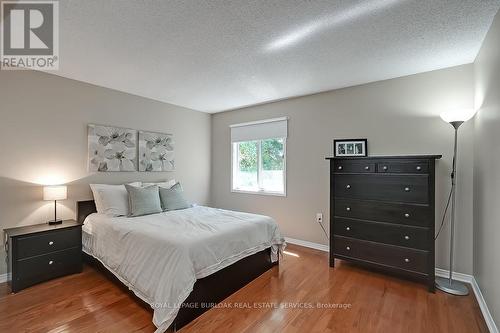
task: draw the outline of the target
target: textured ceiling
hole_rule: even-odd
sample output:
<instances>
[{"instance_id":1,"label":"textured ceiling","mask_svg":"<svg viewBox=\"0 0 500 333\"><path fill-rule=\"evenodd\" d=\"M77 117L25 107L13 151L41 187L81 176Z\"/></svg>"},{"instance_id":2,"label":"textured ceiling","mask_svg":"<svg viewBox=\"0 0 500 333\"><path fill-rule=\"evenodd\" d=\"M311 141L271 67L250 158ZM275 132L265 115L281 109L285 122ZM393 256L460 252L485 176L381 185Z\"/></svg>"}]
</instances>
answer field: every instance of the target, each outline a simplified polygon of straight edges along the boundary
<instances>
[{"instance_id":1,"label":"textured ceiling","mask_svg":"<svg viewBox=\"0 0 500 333\"><path fill-rule=\"evenodd\" d=\"M136 0L60 0L60 71L54 74L206 112L216 112L281 99L443 68L473 62L485 35L500 5L500 0L328 0L324 1L300 0L172 0L168 1Z\"/></svg>"}]
</instances>

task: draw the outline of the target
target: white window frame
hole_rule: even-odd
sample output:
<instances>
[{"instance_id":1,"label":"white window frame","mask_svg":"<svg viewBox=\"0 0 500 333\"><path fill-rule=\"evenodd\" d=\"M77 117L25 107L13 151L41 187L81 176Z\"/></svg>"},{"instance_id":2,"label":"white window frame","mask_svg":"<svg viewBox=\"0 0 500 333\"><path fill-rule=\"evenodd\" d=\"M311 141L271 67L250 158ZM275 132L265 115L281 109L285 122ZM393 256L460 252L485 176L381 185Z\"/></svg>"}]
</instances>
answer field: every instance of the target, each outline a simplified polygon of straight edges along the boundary
<instances>
[{"instance_id":1,"label":"white window frame","mask_svg":"<svg viewBox=\"0 0 500 333\"><path fill-rule=\"evenodd\" d=\"M258 141L257 160L258 164L257 179L259 190L255 191L245 190L239 189L235 189L233 185L235 163L238 163L239 159L239 151L235 153L235 146L241 142L231 142L231 172L230 189L233 193L256 194L265 195L286 197L287 190L286 181L287 142L287 138L269 138L267 139L251 140L247 141ZM279 139L283 139L283 192L267 191L261 187L260 175L262 171L262 162L261 151L262 141L269 139Z\"/></svg>"}]
</instances>

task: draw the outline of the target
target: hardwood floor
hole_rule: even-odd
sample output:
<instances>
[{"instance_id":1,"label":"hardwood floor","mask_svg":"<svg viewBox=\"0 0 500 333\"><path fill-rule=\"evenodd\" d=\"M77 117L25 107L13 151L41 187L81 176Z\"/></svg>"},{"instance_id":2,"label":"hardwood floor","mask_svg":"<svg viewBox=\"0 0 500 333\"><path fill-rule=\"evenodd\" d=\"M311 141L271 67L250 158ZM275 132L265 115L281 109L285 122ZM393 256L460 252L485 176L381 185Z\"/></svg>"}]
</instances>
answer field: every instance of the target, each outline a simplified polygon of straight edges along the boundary
<instances>
[{"instance_id":1,"label":"hardwood floor","mask_svg":"<svg viewBox=\"0 0 500 333\"><path fill-rule=\"evenodd\" d=\"M434 294L428 293L424 285L373 272L342 262L333 269L328 267L328 254L290 244L284 259L278 267L273 268L233 295L182 329L181 333L196 332L403 332L488 332L478 305L472 293L465 297L454 297L438 291ZM83 273L62 278L32 287L13 295L6 284L0 284L0 332L153 332L152 313L119 285L92 267L86 266Z\"/></svg>"}]
</instances>

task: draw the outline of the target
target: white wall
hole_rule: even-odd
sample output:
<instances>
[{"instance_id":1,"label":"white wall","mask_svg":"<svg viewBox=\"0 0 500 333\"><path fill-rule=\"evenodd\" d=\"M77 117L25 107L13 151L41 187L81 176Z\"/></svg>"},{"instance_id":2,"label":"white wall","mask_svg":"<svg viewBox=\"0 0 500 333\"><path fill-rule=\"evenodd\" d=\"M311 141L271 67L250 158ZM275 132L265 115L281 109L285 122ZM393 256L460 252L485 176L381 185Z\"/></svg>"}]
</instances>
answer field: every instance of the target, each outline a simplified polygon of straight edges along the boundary
<instances>
[{"instance_id":1,"label":"white wall","mask_svg":"<svg viewBox=\"0 0 500 333\"><path fill-rule=\"evenodd\" d=\"M479 110L475 118L474 157L474 275L481 289L490 311L497 325L500 325L500 265L499 261L500 247L500 177L499 173L500 159L499 149L500 139L500 12L496 17L475 62L476 106Z\"/></svg>"},{"instance_id":2,"label":"white wall","mask_svg":"<svg viewBox=\"0 0 500 333\"><path fill-rule=\"evenodd\" d=\"M209 202L211 125L210 115L112 90L91 85L43 73L30 71L0 71L0 228L41 223L53 218L53 203L42 201L42 184L53 182L68 183L68 200L61 202L59 213L64 218L75 218L75 201L92 198L88 183L121 183L138 180L158 180L175 178L181 181L189 199L194 202L205 204ZM169 133L174 134L176 172L145 173L141 172L89 173L87 169L87 127L89 123L110 125ZM3 247L0 253L0 275L6 271Z\"/></svg>"},{"instance_id":3,"label":"white wall","mask_svg":"<svg viewBox=\"0 0 500 333\"><path fill-rule=\"evenodd\" d=\"M453 128L441 120L438 115L449 108L473 106L473 65L467 65L458 67L369 84L303 97L276 102L212 115L212 202L216 207L266 214L275 218L286 236L327 245L327 240L315 220L316 212L323 212L328 226L329 196L329 164L324 158L332 155L332 142L334 138L368 138L369 153L373 155L402 154L442 154L444 158L437 163L436 202L436 225L440 221L449 188L449 176L453 151ZM230 124L289 115L289 135L287 143L287 197L278 197L236 193L230 192ZM460 146L458 204L456 271L472 274L472 156L473 122L469 122L460 129ZM448 268L448 231L447 227L438 240L436 262L438 267Z\"/></svg>"}]
</instances>

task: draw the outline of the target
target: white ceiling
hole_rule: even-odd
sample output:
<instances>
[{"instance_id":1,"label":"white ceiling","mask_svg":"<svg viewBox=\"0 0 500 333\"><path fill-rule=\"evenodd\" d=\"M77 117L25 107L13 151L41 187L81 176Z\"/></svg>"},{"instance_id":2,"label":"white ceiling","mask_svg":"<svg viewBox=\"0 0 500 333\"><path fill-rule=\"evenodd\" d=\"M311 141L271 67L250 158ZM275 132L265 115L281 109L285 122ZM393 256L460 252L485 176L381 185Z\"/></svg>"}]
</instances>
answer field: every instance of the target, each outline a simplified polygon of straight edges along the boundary
<instances>
[{"instance_id":1,"label":"white ceiling","mask_svg":"<svg viewBox=\"0 0 500 333\"><path fill-rule=\"evenodd\" d=\"M473 62L485 35L500 5L500 0L328 0L324 1L300 0L172 0L166 1L154 0L60 0L60 71L54 74L206 112L217 112L255 104L443 68Z\"/></svg>"}]
</instances>

